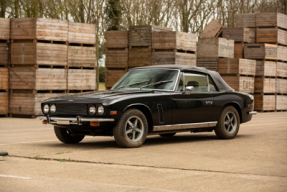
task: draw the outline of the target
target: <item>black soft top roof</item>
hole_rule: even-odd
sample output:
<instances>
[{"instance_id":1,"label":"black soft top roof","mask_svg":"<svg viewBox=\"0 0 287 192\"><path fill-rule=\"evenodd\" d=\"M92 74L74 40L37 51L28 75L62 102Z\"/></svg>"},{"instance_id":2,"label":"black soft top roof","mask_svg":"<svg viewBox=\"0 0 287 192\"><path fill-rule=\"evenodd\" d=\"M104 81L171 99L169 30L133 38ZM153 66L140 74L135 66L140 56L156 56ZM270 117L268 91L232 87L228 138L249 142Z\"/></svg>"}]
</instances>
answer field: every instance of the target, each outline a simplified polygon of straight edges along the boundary
<instances>
[{"instance_id":1,"label":"black soft top roof","mask_svg":"<svg viewBox=\"0 0 287 192\"><path fill-rule=\"evenodd\" d=\"M211 76L217 86L220 92L221 91L233 91L233 89L223 80L218 72L214 71L208 70L205 68L192 66L184 65L153 65L155 66L139 67L133 69L140 69L157 68L173 69L177 69L183 72L197 72L207 74Z\"/></svg>"}]
</instances>

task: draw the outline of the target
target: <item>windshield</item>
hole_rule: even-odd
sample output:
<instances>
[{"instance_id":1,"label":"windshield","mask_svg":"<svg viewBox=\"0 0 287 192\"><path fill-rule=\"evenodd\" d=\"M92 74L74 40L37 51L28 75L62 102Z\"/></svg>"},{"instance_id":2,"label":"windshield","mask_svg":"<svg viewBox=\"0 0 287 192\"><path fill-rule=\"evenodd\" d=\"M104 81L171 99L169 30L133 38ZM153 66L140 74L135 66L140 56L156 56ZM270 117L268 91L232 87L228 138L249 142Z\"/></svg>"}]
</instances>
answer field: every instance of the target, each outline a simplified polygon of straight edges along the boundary
<instances>
[{"instance_id":1,"label":"windshield","mask_svg":"<svg viewBox=\"0 0 287 192\"><path fill-rule=\"evenodd\" d=\"M135 69L137 70L132 70L125 74L112 88L112 90L121 89L149 89L166 90L170 90L170 91L174 90L175 85L178 75L179 71L178 70L166 69Z\"/></svg>"}]
</instances>

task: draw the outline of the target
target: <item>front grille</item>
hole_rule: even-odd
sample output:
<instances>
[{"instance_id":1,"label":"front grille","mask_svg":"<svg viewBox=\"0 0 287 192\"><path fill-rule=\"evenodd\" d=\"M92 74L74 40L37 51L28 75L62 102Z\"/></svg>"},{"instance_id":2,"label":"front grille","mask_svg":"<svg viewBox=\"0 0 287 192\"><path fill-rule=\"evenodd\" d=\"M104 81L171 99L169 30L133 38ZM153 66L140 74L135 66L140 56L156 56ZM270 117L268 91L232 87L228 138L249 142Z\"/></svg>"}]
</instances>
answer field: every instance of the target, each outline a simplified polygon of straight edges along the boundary
<instances>
[{"instance_id":1,"label":"front grille","mask_svg":"<svg viewBox=\"0 0 287 192\"><path fill-rule=\"evenodd\" d=\"M87 115L87 104L58 104L56 106L58 116L59 115Z\"/></svg>"}]
</instances>

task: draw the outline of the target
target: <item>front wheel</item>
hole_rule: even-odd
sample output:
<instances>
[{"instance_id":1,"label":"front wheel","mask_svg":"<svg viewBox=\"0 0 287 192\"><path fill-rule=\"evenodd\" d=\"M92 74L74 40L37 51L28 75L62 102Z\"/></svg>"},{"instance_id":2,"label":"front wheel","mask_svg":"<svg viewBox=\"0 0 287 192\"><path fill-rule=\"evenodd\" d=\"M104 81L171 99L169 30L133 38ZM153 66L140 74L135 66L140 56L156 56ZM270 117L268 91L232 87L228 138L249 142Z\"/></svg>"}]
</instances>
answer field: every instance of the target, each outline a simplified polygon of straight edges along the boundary
<instances>
[{"instance_id":1,"label":"front wheel","mask_svg":"<svg viewBox=\"0 0 287 192\"><path fill-rule=\"evenodd\" d=\"M78 143L83 140L83 138L86 136L82 135L72 135L69 130L65 129L66 128L61 128L57 126L54 126L54 130L55 134L60 141L67 144L73 144Z\"/></svg>"},{"instance_id":2,"label":"front wheel","mask_svg":"<svg viewBox=\"0 0 287 192\"><path fill-rule=\"evenodd\" d=\"M230 106L225 107L222 112L218 124L217 122L217 126L215 128L215 132L218 138L223 139L234 139L237 134L239 130L240 124L240 120L239 115L237 111L234 107Z\"/></svg>"},{"instance_id":3,"label":"front wheel","mask_svg":"<svg viewBox=\"0 0 287 192\"><path fill-rule=\"evenodd\" d=\"M113 132L115 140L117 144L123 147L133 148L136 147L140 147L144 142L147 136L148 128L148 123L144 114L140 111L136 109L130 109L123 114L117 125L113 128Z\"/></svg>"}]
</instances>

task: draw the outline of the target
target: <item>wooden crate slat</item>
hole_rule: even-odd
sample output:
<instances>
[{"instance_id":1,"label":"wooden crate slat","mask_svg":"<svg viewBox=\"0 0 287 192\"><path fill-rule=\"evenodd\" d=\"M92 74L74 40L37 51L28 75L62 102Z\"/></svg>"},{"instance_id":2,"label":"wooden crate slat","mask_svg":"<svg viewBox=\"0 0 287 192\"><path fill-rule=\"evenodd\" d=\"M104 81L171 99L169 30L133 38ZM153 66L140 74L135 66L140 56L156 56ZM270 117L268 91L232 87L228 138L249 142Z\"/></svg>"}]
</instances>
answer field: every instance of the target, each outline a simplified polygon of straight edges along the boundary
<instances>
[{"instance_id":1,"label":"wooden crate slat","mask_svg":"<svg viewBox=\"0 0 287 192\"><path fill-rule=\"evenodd\" d=\"M277 77L287 77L287 63L279 62L277 62Z\"/></svg>"},{"instance_id":2,"label":"wooden crate slat","mask_svg":"<svg viewBox=\"0 0 287 192\"><path fill-rule=\"evenodd\" d=\"M212 19L204 29L200 35L201 38L218 37L218 36L224 27L223 25L216 20L214 19Z\"/></svg>"},{"instance_id":3,"label":"wooden crate slat","mask_svg":"<svg viewBox=\"0 0 287 192\"><path fill-rule=\"evenodd\" d=\"M198 58L217 58L221 57L228 58L234 58L234 40L228 40L224 38L200 38L198 41L198 53L197 51Z\"/></svg>"},{"instance_id":4,"label":"wooden crate slat","mask_svg":"<svg viewBox=\"0 0 287 192\"><path fill-rule=\"evenodd\" d=\"M66 21L54 19L36 18L12 18L11 21L11 39L15 40L16 39L35 39L39 40L58 41L65 41L65 43L68 39L68 22Z\"/></svg>"},{"instance_id":5,"label":"wooden crate slat","mask_svg":"<svg viewBox=\"0 0 287 192\"><path fill-rule=\"evenodd\" d=\"M275 99L276 101L275 95L269 95L255 94L254 97L255 102L254 107L254 109L258 111L262 111L275 110L276 108L276 103Z\"/></svg>"},{"instance_id":6,"label":"wooden crate slat","mask_svg":"<svg viewBox=\"0 0 287 192\"><path fill-rule=\"evenodd\" d=\"M153 52L152 55L152 65L163 65L168 64L183 65L187 65L196 66L196 55L194 54L185 53L175 52Z\"/></svg>"},{"instance_id":7,"label":"wooden crate slat","mask_svg":"<svg viewBox=\"0 0 287 192\"><path fill-rule=\"evenodd\" d=\"M239 76L235 75L221 75L221 76L228 85L236 91L248 93L254 93L254 77Z\"/></svg>"},{"instance_id":8,"label":"wooden crate slat","mask_svg":"<svg viewBox=\"0 0 287 192\"><path fill-rule=\"evenodd\" d=\"M245 13L243 14L236 14L235 18L236 26L237 27L256 27L256 14Z\"/></svg>"},{"instance_id":9,"label":"wooden crate slat","mask_svg":"<svg viewBox=\"0 0 287 192\"><path fill-rule=\"evenodd\" d=\"M234 46L234 58L244 58L244 50L243 52L244 47L244 43L235 43Z\"/></svg>"},{"instance_id":10,"label":"wooden crate slat","mask_svg":"<svg viewBox=\"0 0 287 192\"><path fill-rule=\"evenodd\" d=\"M224 28L222 33L222 37L228 39L234 40L235 42L239 42L254 43L255 41L255 30L250 28Z\"/></svg>"},{"instance_id":11,"label":"wooden crate slat","mask_svg":"<svg viewBox=\"0 0 287 192\"><path fill-rule=\"evenodd\" d=\"M218 59L218 72L221 74L233 74L248 75L255 76L256 68L256 62L255 60L243 59L233 59L222 58Z\"/></svg>"},{"instance_id":12,"label":"wooden crate slat","mask_svg":"<svg viewBox=\"0 0 287 192\"><path fill-rule=\"evenodd\" d=\"M282 79L278 78L276 81L276 93L285 94L287 94L287 79Z\"/></svg>"},{"instance_id":13,"label":"wooden crate slat","mask_svg":"<svg viewBox=\"0 0 287 192\"><path fill-rule=\"evenodd\" d=\"M9 52L8 49L9 48L7 43L0 43L0 65L8 65L8 56L9 58L8 53Z\"/></svg>"},{"instance_id":14,"label":"wooden crate slat","mask_svg":"<svg viewBox=\"0 0 287 192\"><path fill-rule=\"evenodd\" d=\"M9 93L7 92L0 92L0 115L7 115L9 110L8 108L9 98Z\"/></svg>"},{"instance_id":15,"label":"wooden crate slat","mask_svg":"<svg viewBox=\"0 0 287 192\"><path fill-rule=\"evenodd\" d=\"M191 33L177 32L152 32L152 48L155 49L176 49L195 52L196 50L196 40L197 36L196 35Z\"/></svg>"},{"instance_id":16,"label":"wooden crate slat","mask_svg":"<svg viewBox=\"0 0 287 192\"><path fill-rule=\"evenodd\" d=\"M216 71L218 70L218 59L198 59L197 57L197 67L201 67L205 68L209 70Z\"/></svg>"},{"instance_id":17,"label":"wooden crate slat","mask_svg":"<svg viewBox=\"0 0 287 192\"><path fill-rule=\"evenodd\" d=\"M287 29L287 15L281 13L273 12L268 12L264 13L260 13L256 14L256 27L278 27L282 28Z\"/></svg>"},{"instance_id":18,"label":"wooden crate slat","mask_svg":"<svg viewBox=\"0 0 287 192\"><path fill-rule=\"evenodd\" d=\"M277 63L274 61L258 60L256 60L256 76L263 76L276 77L276 69Z\"/></svg>"},{"instance_id":19,"label":"wooden crate slat","mask_svg":"<svg viewBox=\"0 0 287 192\"><path fill-rule=\"evenodd\" d=\"M244 47L244 58L251 59L265 59L276 60L277 58L277 45L271 44L245 44Z\"/></svg>"},{"instance_id":20,"label":"wooden crate slat","mask_svg":"<svg viewBox=\"0 0 287 192\"><path fill-rule=\"evenodd\" d=\"M146 66L150 66L151 64L151 59L152 53L151 48L132 48L130 49L129 50L128 66L131 67L135 67Z\"/></svg>"},{"instance_id":21,"label":"wooden crate slat","mask_svg":"<svg viewBox=\"0 0 287 192\"><path fill-rule=\"evenodd\" d=\"M9 83L8 85L9 76L8 78L9 73L8 72L8 68L0 68L0 90L8 90L9 88Z\"/></svg>"},{"instance_id":22,"label":"wooden crate slat","mask_svg":"<svg viewBox=\"0 0 287 192\"><path fill-rule=\"evenodd\" d=\"M282 46L278 45L277 55L277 59L281 61L287 61L287 47Z\"/></svg>"},{"instance_id":23,"label":"wooden crate slat","mask_svg":"<svg viewBox=\"0 0 287 192\"><path fill-rule=\"evenodd\" d=\"M4 18L0 18L0 24L1 28L0 33L0 40L9 40L10 38L10 19Z\"/></svg>"},{"instance_id":24,"label":"wooden crate slat","mask_svg":"<svg viewBox=\"0 0 287 192\"><path fill-rule=\"evenodd\" d=\"M16 65L25 64L47 65L56 65L63 66L67 65L67 52L68 46L66 45L61 44L41 43L12 43L11 46L11 64L18 64Z\"/></svg>"},{"instance_id":25,"label":"wooden crate slat","mask_svg":"<svg viewBox=\"0 0 287 192\"><path fill-rule=\"evenodd\" d=\"M265 93L270 93L274 94L276 91L276 80L275 78L259 77L255 77L255 88L254 92L257 93L262 93L267 94Z\"/></svg>"},{"instance_id":26,"label":"wooden crate slat","mask_svg":"<svg viewBox=\"0 0 287 192\"><path fill-rule=\"evenodd\" d=\"M127 68L128 66L128 59L129 55L127 54L129 53L128 48L115 48L113 49L110 48L106 49L106 57L105 66L108 68Z\"/></svg>"},{"instance_id":27,"label":"wooden crate slat","mask_svg":"<svg viewBox=\"0 0 287 192\"><path fill-rule=\"evenodd\" d=\"M108 89L109 88L113 87L116 82L128 71L123 69L122 70L114 69L107 69L106 67L105 74L105 85Z\"/></svg>"},{"instance_id":28,"label":"wooden crate slat","mask_svg":"<svg viewBox=\"0 0 287 192\"><path fill-rule=\"evenodd\" d=\"M256 42L259 43L276 43L280 44L287 45L287 31L277 28L257 28L256 31Z\"/></svg>"},{"instance_id":29,"label":"wooden crate slat","mask_svg":"<svg viewBox=\"0 0 287 192\"><path fill-rule=\"evenodd\" d=\"M277 95L276 98L276 110L287 110L287 95Z\"/></svg>"},{"instance_id":30,"label":"wooden crate slat","mask_svg":"<svg viewBox=\"0 0 287 192\"><path fill-rule=\"evenodd\" d=\"M68 66L73 67L95 67L96 63L96 52L94 47L86 47L72 46L68 46Z\"/></svg>"},{"instance_id":31,"label":"wooden crate slat","mask_svg":"<svg viewBox=\"0 0 287 192\"><path fill-rule=\"evenodd\" d=\"M127 48L128 46L128 31L107 31L105 32L106 48Z\"/></svg>"},{"instance_id":32,"label":"wooden crate slat","mask_svg":"<svg viewBox=\"0 0 287 192\"><path fill-rule=\"evenodd\" d=\"M96 72L95 70L85 69L68 69L68 90L95 90L96 88Z\"/></svg>"},{"instance_id":33,"label":"wooden crate slat","mask_svg":"<svg viewBox=\"0 0 287 192\"><path fill-rule=\"evenodd\" d=\"M95 44L96 42L96 25L94 24L81 23L69 22L69 26L68 39L69 43L89 44Z\"/></svg>"}]
</instances>

